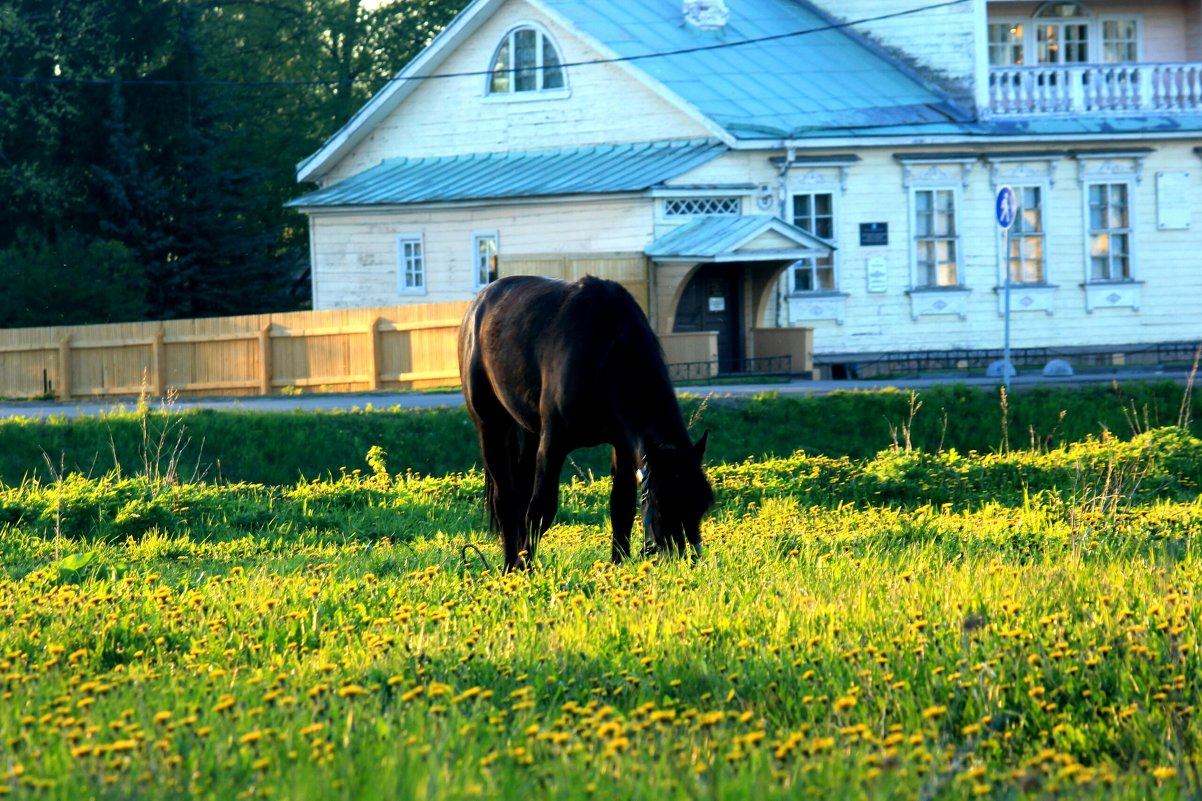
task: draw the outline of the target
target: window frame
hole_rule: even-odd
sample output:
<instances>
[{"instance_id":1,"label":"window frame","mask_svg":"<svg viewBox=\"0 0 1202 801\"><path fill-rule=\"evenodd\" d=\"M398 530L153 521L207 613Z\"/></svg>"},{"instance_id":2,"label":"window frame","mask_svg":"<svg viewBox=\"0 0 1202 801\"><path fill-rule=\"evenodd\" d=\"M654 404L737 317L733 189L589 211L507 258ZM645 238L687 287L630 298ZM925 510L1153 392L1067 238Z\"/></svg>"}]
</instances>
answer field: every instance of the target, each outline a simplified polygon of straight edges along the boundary
<instances>
[{"instance_id":1,"label":"window frame","mask_svg":"<svg viewBox=\"0 0 1202 801\"><path fill-rule=\"evenodd\" d=\"M838 243L838 192L831 190L790 191L789 198L789 220L791 224L834 246ZM839 292L840 286L839 268L836 249L827 257L806 256L788 265L790 294L805 296L835 293ZM798 222L797 208L798 200L803 197L810 198L810 210L808 224L802 224ZM821 195L827 196L829 200L829 214L819 216L814 198ZM815 223L824 217L829 218L830 228L830 237L823 237L816 229ZM812 288L808 289L799 287L797 279L798 272L810 272ZM819 280L819 273L824 269L829 269L831 286L824 288ZM830 264L825 268L818 266L821 261L826 261Z\"/></svg>"},{"instance_id":2,"label":"window frame","mask_svg":"<svg viewBox=\"0 0 1202 801\"><path fill-rule=\"evenodd\" d=\"M472 251L471 255L473 286L474 290L480 290L497 278L497 265L499 253L499 236L496 230L473 231L472 238ZM480 260L481 255L480 244L487 241L492 241L491 268L488 272L493 277L481 282L482 273L480 269L484 266Z\"/></svg>"},{"instance_id":3,"label":"window frame","mask_svg":"<svg viewBox=\"0 0 1202 801\"><path fill-rule=\"evenodd\" d=\"M545 27L534 21L522 21L509 28L493 49L484 81L484 96L489 99L512 101L566 97L570 94L567 70L562 50L555 39ZM536 86L532 89L516 89L518 71L516 66L517 50L516 36L521 32L529 30L535 33L536 53L533 70L536 77ZM548 88L544 84L548 66L546 62L546 48L549 44L557 62L562 85ZM494 88L494 81L499 71L498 63L502 50L508 46L506 69L509 79L509 88L502 90Z\"/></svg>"},{"instance_id":4,"label":"window frame","mask_svg":"<svg viewBox=\"0 0 1202 801\"><path fill-rule=\"evenodd\" d=\"M1100 57L1096 62L1102 64L1121 64L1142 63L1144 56L1144 33L1143 16L1135 14L1109 14L1096 18L1099 53ZM1105 35L1105 26L1107 22L1121 23L1132 23L1135 28L1134 42L1135 46L1135 58L1131 61L1124 60L1116 61L1111 61L1106 58L1107 39Z\"/></svg>"},{"instance_id":5,"label":"window frame","mask_svg":"<svg viewBox=\"0 0 1202 801\"><path fill-rule=\"evenodd\" d=\"M1136 260L1135 181L1121 178L1100 179L1092 178L1083 183L1083 216L1085 236L1085 283L1090 285L1126 283L1134 283L1137 277ZM1122 186L1124 190L1126 218L1124 227L1094 227L1092 215L1093 208L1092 191L1094 187L1111 187ZM1125 237L1127 246L1125 254L1126 274L1119 277L1113 275L1114 249L1108 246L1106 256L1107 276L1098 278L1094 276L1094 236L1104 232L1109 246L1110 236L1119 231Z\"/></svg>"},{"instance_id":6,"label":"window frame","mask_svg":"<svg viewBox=\"0 0 1202 801\"><path fill-rule=\"evenodd\" d=\"M1048 186L1040 181L1010 184L1018 199L1018 207L1014 223L1008 232L1003 237L1003 272L999 277L1002 286L1008 277L1012 287L1036 287L1049 285L1047 250L1047 206ZM1035 232L1027 232L1019 228L1020 222L1025 220L1023 212L1027 209L1022 192L1026 190L1036 190L1039 194L1039 229ZM1023 258L1023 243L1029 240L1038 240L1040 254L1038 259L1040 279L1036 280L1025 280L1023 273L1025 264L1033 259ZM1017 241L1019 248L1019 279L1014 279L1014 258L1008 247L1012 250Z\"/></svg>"},{"instance_id":7,"label":"window frame","mask_svg":"<svg viewBox=\"0 0 1202 801\"><path fill-rule=\"evenodd\" d=\"M428 291L428 275L426 269L426 257L423 232L410 232L396 234L397 292L401 295L426 295ZM415 258L406 251L406 245L417 245ZM416 277L417 281L411 284L410 280L411 276Z\"/></svg>"},{"instance_id":8,"label":"window frame","mask_svg":"<svg viewBox=\"0 0 1202 801\"><path fill-rule=\"evenodd\" d=\"M705 216L736 217L741 216L743 212L743 197L733 194L711 195L704 195L699 194L667 197L663 198L661 208L661 218L667 221L686 221ZM670 208L675 204L683 206L689 204L700 206L728 206L728 210L686 210L674 211Z\"/></svg>"},{"instance_id":9,"label":"window frame","mask_svg":"<svg viewBox=\"0 0 1202 801\"><path fill-rule=\"evenodd\" d=\"M1027 37L1031 22L1030 18L999 17L989 19L987 23L987 58L988 66L992 68L1003 68L1023 66L1028 64L1027 54L1028 50ZM1021 32L1016 40L996 43L989 38L990 29L994 27L1012 29L1019 27ZM1005 63L999 63L994 60L994 53L999 49L1009 50L1011 56L1016 48L1019 56Z\"/></svg>"},{"instance_id":10,"label":"window frame","mask_svg":"<svg viewBox=\"0 0 1202 801\"><path fill-rule=\"evenodd\" d=\"M963 252L960 233L962 212L961 189L957 184L913 186L910 190L910 231L911 289L922 292L965 289L964 276ZM954 232L951 236L930 235L919 236L919 210L917 200L918 193L950 193L952 200L952 225ZM954 254L955 283L946 284L938 283L939 261L933 263L935 283L920 282L920 274L919 243L926 240L937 241L952 241Z\"/></svg>"}]
</instances>

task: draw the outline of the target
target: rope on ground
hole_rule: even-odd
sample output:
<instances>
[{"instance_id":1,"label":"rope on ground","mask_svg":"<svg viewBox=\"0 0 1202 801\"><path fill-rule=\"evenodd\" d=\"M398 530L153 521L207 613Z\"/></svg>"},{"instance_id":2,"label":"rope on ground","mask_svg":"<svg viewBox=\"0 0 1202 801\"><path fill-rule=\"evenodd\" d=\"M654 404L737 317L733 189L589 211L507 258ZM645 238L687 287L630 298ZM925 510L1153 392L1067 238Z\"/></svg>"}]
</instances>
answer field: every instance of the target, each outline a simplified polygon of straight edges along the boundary
<instances>
[{"instance_id":1,"label":"rope on ground","mask_svg":"<svg viewBox=\"0 0 1202 801\"><path fill-rule=\"evenodd\" d=\"M484 566L486 572L492 572L492 568L486 557L478 546L472 543L468 543L462 546L461 555L465 571L470 572L470 566L467 554L468 549L473 549L479 557Z\"/></svg>"}]
</instances>

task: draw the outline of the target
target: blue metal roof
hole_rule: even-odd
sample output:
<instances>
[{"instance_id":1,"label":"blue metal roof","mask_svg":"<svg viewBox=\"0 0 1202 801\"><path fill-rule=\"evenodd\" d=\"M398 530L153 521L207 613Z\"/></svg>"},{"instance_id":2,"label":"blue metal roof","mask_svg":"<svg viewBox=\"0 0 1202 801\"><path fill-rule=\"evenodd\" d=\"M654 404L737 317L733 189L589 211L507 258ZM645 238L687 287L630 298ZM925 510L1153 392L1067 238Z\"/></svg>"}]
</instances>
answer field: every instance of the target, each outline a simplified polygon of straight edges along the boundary
<instances>
[{"instance_id":1,"label":"blue metal roof","mask_svg":"<svg viewBox=\"0 0 1202 801\"><path fill-rule=\"evenodd\" d=\"M726 257L743 260L800 258L805 255L830 252L834 247L800 228L775 217L764 215L712 216L702 217L679 227L662 236L646 248L644 253L654 259L720 260ZM791 247L765 250L741 249L762 235L771 232L781 235L792 243Z\"/></svg>"},{"instance_id":2,"label":"blue metal roof","mask_svg":"<svg viewBox=\"0 0 1202 801\"><path fill-rule=\"evenodd\" d=\"M407 158L390 160L337 183L285 204L292 207L405 204L456 200L643 191L708 162L728 149L715 140L690 140L582 147L570 149L477 154L434 158Z\"/></svg>"},{"instance_id":3,"label":"blue metal roof","mask_svg":"<svg viewBox=\"0 0 1202 801\"><path fill-rule=\"evenodd\" d=\"M546 5L622 57L638 59L633 63L739 139L772 139L801 137L815 131L919 125L958 130L955 124L971 117L940 90L843 29L831 29L832 20L810 6L793 0L740 0L730 3L730 19L722 31L704 31L682 22L680 0L543 0ZM737 44L796 32L800 35ZM670 55L640 58L649 54L666 52Z\"/></svg>"}]
</instances>

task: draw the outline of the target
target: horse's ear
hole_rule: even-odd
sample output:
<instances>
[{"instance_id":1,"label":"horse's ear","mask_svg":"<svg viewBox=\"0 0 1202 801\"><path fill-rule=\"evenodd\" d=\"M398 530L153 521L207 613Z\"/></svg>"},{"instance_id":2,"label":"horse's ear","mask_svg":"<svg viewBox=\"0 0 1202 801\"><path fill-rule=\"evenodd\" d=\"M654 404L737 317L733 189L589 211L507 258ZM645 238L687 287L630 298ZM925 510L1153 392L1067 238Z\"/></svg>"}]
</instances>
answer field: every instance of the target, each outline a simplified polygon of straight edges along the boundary
<instances>
[{"instance_id":1,"label":"horse's ear","mask_svg":"<svg viewBox=\"0 0 1202 801\"><path fill-rule=\"evenodd\" d=\"M696 455L699 460L703 459L707 444L709 431L707 429L693 446L693 449Z\"/></svg>"}]
</instances>

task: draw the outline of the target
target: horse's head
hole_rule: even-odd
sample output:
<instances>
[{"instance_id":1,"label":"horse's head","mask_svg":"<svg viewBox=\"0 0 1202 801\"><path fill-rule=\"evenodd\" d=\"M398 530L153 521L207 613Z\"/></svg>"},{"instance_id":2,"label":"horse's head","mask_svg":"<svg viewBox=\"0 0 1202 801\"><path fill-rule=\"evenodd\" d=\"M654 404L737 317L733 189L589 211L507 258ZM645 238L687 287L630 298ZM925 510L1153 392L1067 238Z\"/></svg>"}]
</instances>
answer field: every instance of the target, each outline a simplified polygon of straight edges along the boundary
<instances>
[{"instance_id":1,"label":"horse's head","mask_svg":"<svg viewBox=\"0 0 1202 801\"><path fill-rule=\"evenodd\" d=\"M657 443L645 443L641 507L645 528L657 550L673 553L683 553L688 543L698 557L701 553L700 523L702 518L714 501L713 490L703 471L702 461L708 437L707 431L694 445L682 447Z\"/></svg>"}]
</instances>

